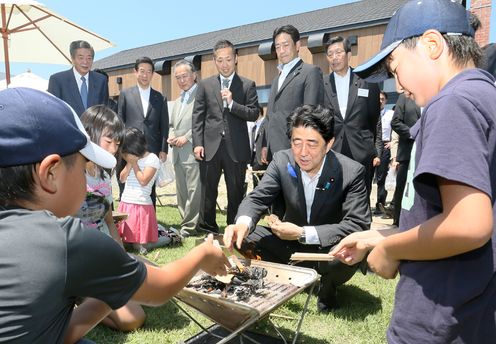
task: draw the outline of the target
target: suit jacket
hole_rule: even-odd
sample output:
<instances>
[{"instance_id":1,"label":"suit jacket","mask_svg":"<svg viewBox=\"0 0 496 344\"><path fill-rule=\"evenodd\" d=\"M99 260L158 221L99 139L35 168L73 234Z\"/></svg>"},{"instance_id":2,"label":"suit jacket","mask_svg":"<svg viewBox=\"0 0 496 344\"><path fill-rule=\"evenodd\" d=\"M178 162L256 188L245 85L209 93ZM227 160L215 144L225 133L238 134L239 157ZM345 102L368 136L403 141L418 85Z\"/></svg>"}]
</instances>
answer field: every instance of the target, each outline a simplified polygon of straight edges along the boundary
<instances>
[{"instance_id":1,"label":"suit jacket","mask_svg":"<svg viewBox=\"0 0 496 344\"><path fill-rule=\"evenodd\" d=\"M169 130L169 120L167 103L167 99L159 92L153 89L150 90L150 94L149 105L145 116L138 88L138 86L135 86L122 91L119 97L118 104L118 114L124 123L126 128L134 127L141 130L145 135L148 147L148 151L152 152L158 155L160 151L168 152L168 146L167 141Z\"/></svg>"},{"instance_id":2,"label":"suit jacket","mask_svg":"<svg viewBox=\"0 0 496 344\"><path fill-rule=\"evenodd\" d=\"M372 159L378 155L375 144L377 138L377 125L380 115L380 105L379 96L380 90L376 84L368 83L364 80L360 78L351 70L349 91L347 109L344 118L340 111L336 89L334 73L328 74L324 80L325 96L324 102L326 107L334 109L335 129L335 141L332 148L336 151L341 152L343 141L346 139L354 160L359 162L366 166L371 163ZM359 89L364 93L368 92L368 96L358 96Z\"/></svg>"},{"instance_id":3,"label":"suit jacket","mask_svg":"<svg viewBox=\"0 0 496 344\"><path fill-rule=\"evenodd\" d=\"M415 103L415 102L405 97L402 93L399 97L395 107L394 115L391 121L391 127L399 136L398 148L396 157L396 161L405 162L410 160L410 155L414 141L411 137L410 133L410 129L417 121L420 117L421 114L420 109Z\"/></svg>"},{"instance_id":4,"label":"suit jacket","mask_svg":"<svg viewBox=\"0 0 496 344\"><path fill-rule=\"evenodd\" d=\"M205 150L205 160L210 161L216 153L223 137L226 141L228 154L234 162L248 162L251 157L247 127L246 121L255 121L260 113L255 83L250 80L239 76L236 72L230 85L233 101L231 110L223 108L223 104L220 93L221 88L219 75L199 81L192 117L192 129L193 147L203 146Z\"/></svg>"},{"instance_id":5,"label":"suit jacket","mask_svg":"<svg viewBox=\"0 0 496 344\"><path fill-rule=\"evenodd\" d=\"M307 64L300 60L292 69L285 79L278 91L278 83L279 75L274 78L271 87L269 100L267 110L265 129L265 135L266 145L272 154L281 150L290 148L290 143L287 134L287 119L292 111L296 108L303 105L322 105L324 100L324 95L321 70L317 67L313 65Z\"/></svg>"},{"instance_id":6,"label":"suit jacket","mask_svg":"<svg viewBox=\"0 0 496 344\"><path fill-rule=\"evenodd\" d=\"M316 189L311 211L310 221L307 221L306 204L300 169L295 162L292 151L288 149L276 153L260 183L242 202L238 210L237 217L244 215L249 216L253 221L252 229L280 193L284 199L286 211L282 220L290 222L300 226L315 225L322 247L332 246L351 233L369 229L371 221L371 217L364 180L364 167L358 163L341 154L329 151ZM295 173L290 173L290 168Z\"/></svg>"},{"instance_id":7,"label":"suit jacket","mask_svg":"<svg viewBox=\"0 0 496 344\"><path fill-rule=\"evenodd\" d=\"M197 89L196 87L190 95L187 102L184 105L181 112L181 96L174 102L171 113L169 125L169 136L172 137L187 136L188 142L180 148L173 148L174 156L179 155L181 156L181 161L187 160L189 156L193 154L192 141L192 115ZM177 159L174 159L175 162Z\"/></svg>"},{"instance_id":8,"label":"suit jacket","mask_svg":"<svg viewBox=\"0 0 496 344\"><path fill-rule=\"evenodd\" d=\"M74 75L72 67L71 69L51 75L49 79L48 92L49 92L70 105L79 117L86 109L84 107L81 99L80 90ZM107 105L109 100L108 83L105 76L96 72L90 71L88 74L88 92L87 107L100 104Z\"/></svg>"}]
</instances>

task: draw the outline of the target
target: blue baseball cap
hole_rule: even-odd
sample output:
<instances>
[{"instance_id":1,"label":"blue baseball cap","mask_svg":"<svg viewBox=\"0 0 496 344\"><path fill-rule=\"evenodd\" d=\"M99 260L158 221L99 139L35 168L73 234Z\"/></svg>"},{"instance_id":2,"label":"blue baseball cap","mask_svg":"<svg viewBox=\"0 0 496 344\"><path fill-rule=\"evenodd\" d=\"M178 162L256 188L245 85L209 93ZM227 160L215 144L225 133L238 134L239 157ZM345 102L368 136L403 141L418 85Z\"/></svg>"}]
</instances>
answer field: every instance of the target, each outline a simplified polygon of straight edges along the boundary
<instances>
[{"instance_id":1,"label":"blue baseball cap","mask_svg":"<svg viewBox=\"0 0 496 344\"><path fill-rule=\"evenodd\" d=\"M380 82L390 77L385 64L385 58L406 39L413 37L420 36L426 31L430 29L438 30L441 34L475 36L474 30L470 24L469 14L464 7L454 0L410 0L397 10L387 25L379 53L353 70L360 77L370 82Z\"/></svg>"},{"instance_id":2,"label":"blue baseball cap","mask_svg":"<svg viewBox=\"0 0 496 344\"><path fill-rule=\"evenodd\" d=\"M89 160L105 168L113 168L116 163L116 158L96 144L92 143L81 122L72 108L63 101L48 93L28 88L19 87L0 91L0 167L5 167L30 164L39 162L49 155L54 154L64 156L79 152Z\"/></svg>"}]
</instances>

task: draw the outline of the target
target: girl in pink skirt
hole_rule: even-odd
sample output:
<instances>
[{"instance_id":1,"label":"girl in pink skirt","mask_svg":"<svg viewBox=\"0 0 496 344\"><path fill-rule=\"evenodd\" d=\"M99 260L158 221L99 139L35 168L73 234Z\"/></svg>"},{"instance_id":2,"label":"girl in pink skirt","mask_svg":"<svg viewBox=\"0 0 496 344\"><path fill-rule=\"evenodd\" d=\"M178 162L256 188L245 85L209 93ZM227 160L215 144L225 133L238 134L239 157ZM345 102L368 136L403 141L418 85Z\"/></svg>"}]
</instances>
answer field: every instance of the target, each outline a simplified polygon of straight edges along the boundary
<instances>
[{"instance_id":1,"label":"girl in pink skirt","mask_svg":"<svg viewBox=\"0 0 496 344\"><path fill-rule=\"evenodd\" d=\"M126 184L117 210L128 214L128 218L119 227L119 231L122 237L123 242L128 243L133 243L134 248L142 254L147 253L146 249L143 245L149 243L158 241L158 225L155 210L150 196L160 165L160 161L156 154L146 151L146 140L144 135L139 129L133 128L127 129L122 147L122 157L127 163L119 177L120 181Z\"/></svg>"}]
</instances>

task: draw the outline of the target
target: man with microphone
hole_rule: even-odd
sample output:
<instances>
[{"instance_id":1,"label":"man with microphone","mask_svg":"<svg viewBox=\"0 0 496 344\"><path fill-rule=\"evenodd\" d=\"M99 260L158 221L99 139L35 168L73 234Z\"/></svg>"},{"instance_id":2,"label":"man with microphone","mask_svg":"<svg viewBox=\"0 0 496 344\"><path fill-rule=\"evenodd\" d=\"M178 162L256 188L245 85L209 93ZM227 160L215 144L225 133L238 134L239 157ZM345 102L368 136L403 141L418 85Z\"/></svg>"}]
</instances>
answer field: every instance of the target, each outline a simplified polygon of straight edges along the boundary
<instances>
[{"instance_id":1,"label":"man with microphone","mask_svg":"<svg viewBox=\"0 0 496 344\"><path fill-rule=\"evenodd\" d=\"M200 163L201 201L198 229L213 232L219 232L219 228L216 222L216 201L218 193L217 189L223 170L227 189L228 204L227 211L227 224L233 224L238 207L242 200L247 164L251 157L251 153L246 121L255 121L259 115L259 106L255 83L250 80L236 74L235 69L237 61L237 55L233 44L225 39L216 43L213 49L213 59L219 75L212 76L199 82L192 117L192 133L194 156Z\"/></svg>"}]
</instances>

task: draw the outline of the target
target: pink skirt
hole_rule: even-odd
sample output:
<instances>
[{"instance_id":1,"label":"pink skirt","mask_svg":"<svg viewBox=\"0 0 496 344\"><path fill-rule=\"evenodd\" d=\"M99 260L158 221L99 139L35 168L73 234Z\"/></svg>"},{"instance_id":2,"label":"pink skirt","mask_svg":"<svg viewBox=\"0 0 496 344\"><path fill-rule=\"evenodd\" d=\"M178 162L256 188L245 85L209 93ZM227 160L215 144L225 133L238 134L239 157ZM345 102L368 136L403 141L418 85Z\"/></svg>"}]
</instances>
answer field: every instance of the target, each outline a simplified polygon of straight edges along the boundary
<instances>
[{"instance_id":1,"label":"pink skirt","mask_svg":"<svg viewBox=\"0 0 496 344\"><path fill-rule=\"evenodd\" d=\"M153 205L142 205L119 202L118 211L128 214L128 218L119 224L118 229L124 243L135 243L144 244L158 241L158 225L155 210Z\"/></svg>"}]
</instances>

